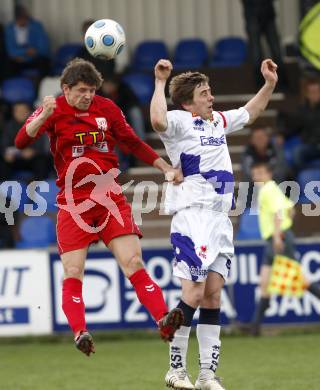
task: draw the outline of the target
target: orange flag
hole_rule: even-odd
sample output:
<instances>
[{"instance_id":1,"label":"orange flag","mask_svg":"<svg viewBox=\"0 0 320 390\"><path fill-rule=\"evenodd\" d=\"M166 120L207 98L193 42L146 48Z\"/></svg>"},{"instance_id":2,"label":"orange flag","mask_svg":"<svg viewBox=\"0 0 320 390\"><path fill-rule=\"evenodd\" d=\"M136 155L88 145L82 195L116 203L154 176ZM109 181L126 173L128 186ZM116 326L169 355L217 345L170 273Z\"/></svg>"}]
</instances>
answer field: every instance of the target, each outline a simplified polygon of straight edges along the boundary
<instances>
[{"instance_id":1,"label":"orange flag","mask_svg":"<svg viewBox=\"0 0 320 390\"><path fill-rule=\"evenodd\" d=\"M268 292L271 294L280 295L285 295L301 297L306 289L306 281L302 271L301 265L297 261L281 255L276 255L272 267L271 276L268 288Z\"/></svg>"}]
</instances>

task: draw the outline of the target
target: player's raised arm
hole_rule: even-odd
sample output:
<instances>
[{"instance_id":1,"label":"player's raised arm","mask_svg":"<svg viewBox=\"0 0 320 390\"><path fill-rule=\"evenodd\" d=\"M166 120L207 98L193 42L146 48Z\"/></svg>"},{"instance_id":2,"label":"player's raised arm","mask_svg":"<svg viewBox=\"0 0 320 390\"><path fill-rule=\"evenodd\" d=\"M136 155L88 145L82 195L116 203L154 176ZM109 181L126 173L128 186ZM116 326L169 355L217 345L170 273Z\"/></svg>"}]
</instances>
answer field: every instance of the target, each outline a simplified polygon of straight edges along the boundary
<instances>
[{"instance_id":1,"label":"player's raised arm","mask_svg":"<svg viewBox=\"0 0 320 390\"><path fill-rule=\"evenodd\" d=\"M172 63L168 60L162 59L158 61L155 67L155 88L153 96L151 101L150 108L150 117L152 126L155 131L162 132L166 130L167 126L167 120L166 116L167 112L167 106L165 94L165 88L166 82L170 75L172 70Z\"/></svg>"},{"instance_id":2,"label":"player's raised arm","mask_svg":"<svg viewBox=\"0 0 320 390\"><path fill-rule=\"evenodd\" d=\"M17 148L22 149L34 142L37 137L39 132L41 128L45 130L43 127L47 121L54 111L56 107L56 99L52 96L46 96L44 98L42 106L31 115L19 131L15 139L15 144Z\"/></svg>"},{"instance_id":3,"label":"player's raised arm","mask_svg":"<svg viewBox=\"0 0 320 390\"><path fill-rule=\"evenodd\" d=\"M278 80L277 72L277 66L271 59L267 59L262 62L261 68L261 72L265 80L265 84L258 92L244 107L248 111L250 118L248 124L252 124L259 116L265 109L270 99L275 87Z\"/></svg>"},{"instance_id":4,"label":"player's raised arm","mask_svg":"<svg viewBox=\"0 0 320 390\"><path fill-rule=\"evenodd\" d=\"M37 134L40 128L54 111L56 107L56 101L54 97L52 96L45 96L43 101L41 113L26 125L26 131L29 136L33 138L36 137Z\"/></svg>"}]
</instances>

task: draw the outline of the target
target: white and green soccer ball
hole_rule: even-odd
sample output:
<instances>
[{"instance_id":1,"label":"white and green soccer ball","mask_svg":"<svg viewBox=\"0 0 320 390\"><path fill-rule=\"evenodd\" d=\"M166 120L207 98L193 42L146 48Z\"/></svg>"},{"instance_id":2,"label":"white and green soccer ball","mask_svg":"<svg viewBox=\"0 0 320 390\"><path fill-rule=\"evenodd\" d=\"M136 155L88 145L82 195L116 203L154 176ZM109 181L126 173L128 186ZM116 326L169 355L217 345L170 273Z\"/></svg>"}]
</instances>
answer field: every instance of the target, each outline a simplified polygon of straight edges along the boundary
<instances>
[{"instance_id":1,"label":"white and green soccer ball","mask_svg":"<svg viewBox=\"0 0 320 390\"><path fill-rule=\"evenodd\" d=\"M90 25L85 34L84 42L87 49L90 54L94 57L105 59L112 59L116 57L122 50L125 44L126 40L125 33L121 25L117 22L111 19L102 19L96 21Z\"/></svg>"}]
</instances>

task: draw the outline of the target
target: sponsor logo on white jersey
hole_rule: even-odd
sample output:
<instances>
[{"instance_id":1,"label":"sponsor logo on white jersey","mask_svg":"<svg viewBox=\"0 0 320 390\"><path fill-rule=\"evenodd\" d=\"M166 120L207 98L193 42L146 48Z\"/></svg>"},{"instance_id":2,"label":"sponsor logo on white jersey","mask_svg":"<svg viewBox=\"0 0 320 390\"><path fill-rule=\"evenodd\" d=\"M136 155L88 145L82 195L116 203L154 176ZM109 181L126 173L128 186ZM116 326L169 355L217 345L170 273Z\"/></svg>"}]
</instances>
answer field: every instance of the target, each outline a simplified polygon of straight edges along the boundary
<instances>
[{"instance_id":1,"label":"sponsor logo on white jersey","mask_svg":"<svg viewBox=\"0 0 320 390\"><path fill-rule=\"evenodd\" d=\"M219 137L216 138L211 136L210 137L202 136L200 138L202 147L203 146L220 146L226 143L224 134L223 136Z\"/></svg>"},{"instance_id":2,"label":"sponsor logo on white jersey","mask_svg":"<svg viewBox=\"0 0 320 390\"><path fill-rule=\"evenodd\" d=\"M193 121L193 129L197 131L204 131L204 121L200 118L198 118Z\"/></svg>"}]
</instances>

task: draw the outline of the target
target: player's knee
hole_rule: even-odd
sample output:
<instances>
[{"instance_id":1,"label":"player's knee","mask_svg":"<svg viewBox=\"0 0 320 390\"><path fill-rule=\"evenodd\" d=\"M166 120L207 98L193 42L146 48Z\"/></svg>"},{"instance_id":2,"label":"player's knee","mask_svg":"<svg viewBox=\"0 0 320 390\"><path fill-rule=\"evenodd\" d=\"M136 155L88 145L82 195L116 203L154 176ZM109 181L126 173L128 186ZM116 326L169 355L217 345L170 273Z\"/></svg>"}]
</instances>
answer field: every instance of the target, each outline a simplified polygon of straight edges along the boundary
<instances>
[{"instance_id":1,"label":"player's knee","mask_svg":"<svg viewBox=\"0 0 320 390\"><path fill-rule=\"evenodd\" d=\"M68 278L75 278L79 279L82 277L83 273L83 268L79 266L72 265L70 266L65 266L64 269L65 277Z\"/></svg>"},{"instance_id":2,"label":"player's knee","mask_svg":"<svg viewBox=\"0 0 320 390\"><path fill-rule=\"evenodd\" d=\"M268 288L268 284L269 284L267 280L261 280L260 284L260 288L261 292L263 295L267 294Z\"/></svg>"},{"instance_id":3,"label":"player's knee","mask_svg":"<svg viewBox=\"0 0 320 390\"><path fill-rule=\"evenodd\" d=\"M202 301L204 296L204 289L199 285L194 288L190 289L183 289L182 296L182 300L190 306L194 307L198 307Z\"/></svg>"},{"instance_id":4,"label":"player's knee","mask_svg":"<svg viewBox=\"0 0 320 390\"><path fill-rule=\"evenodd\" d=\"M268 284L261 284L260 287L260 291L262 296L267 296L268 294Z\"/></svg>"},{"instance_id":5,"label":"player's knee","mask_svg":"<svg viewBox=\"0 0 320 390\"><path fill-rule=\"evenodd\" d=\"M193 307L198 307L203 299L204 298L203 293L203 291L199 290L200 291L196 291L193 296Z\"/></svg>"},{"instance_id":6,"label":"player's knee","mask_svg":"<svg viewBox=\"0 0 320 390\"><path fill-rule=\"evenodd\" d=\"M206 306L209 307L220 307L221 299L221 290L219 289L212 291L211 292L204 295L204 297L203 301L204 301Z\"/></svg>"},{"instance_id":7,"label":"player's knee","mask_svg":"<svg viewBox=\"0 0 320 390\"><path fill-rule=\"evenodd\" d=\"M135 272L144 267L143 261L140 255L136 255L132 256L124 267L124 272L126 276L127 277L128 277L132 276Z\"/></svg>"}]
</instances>

